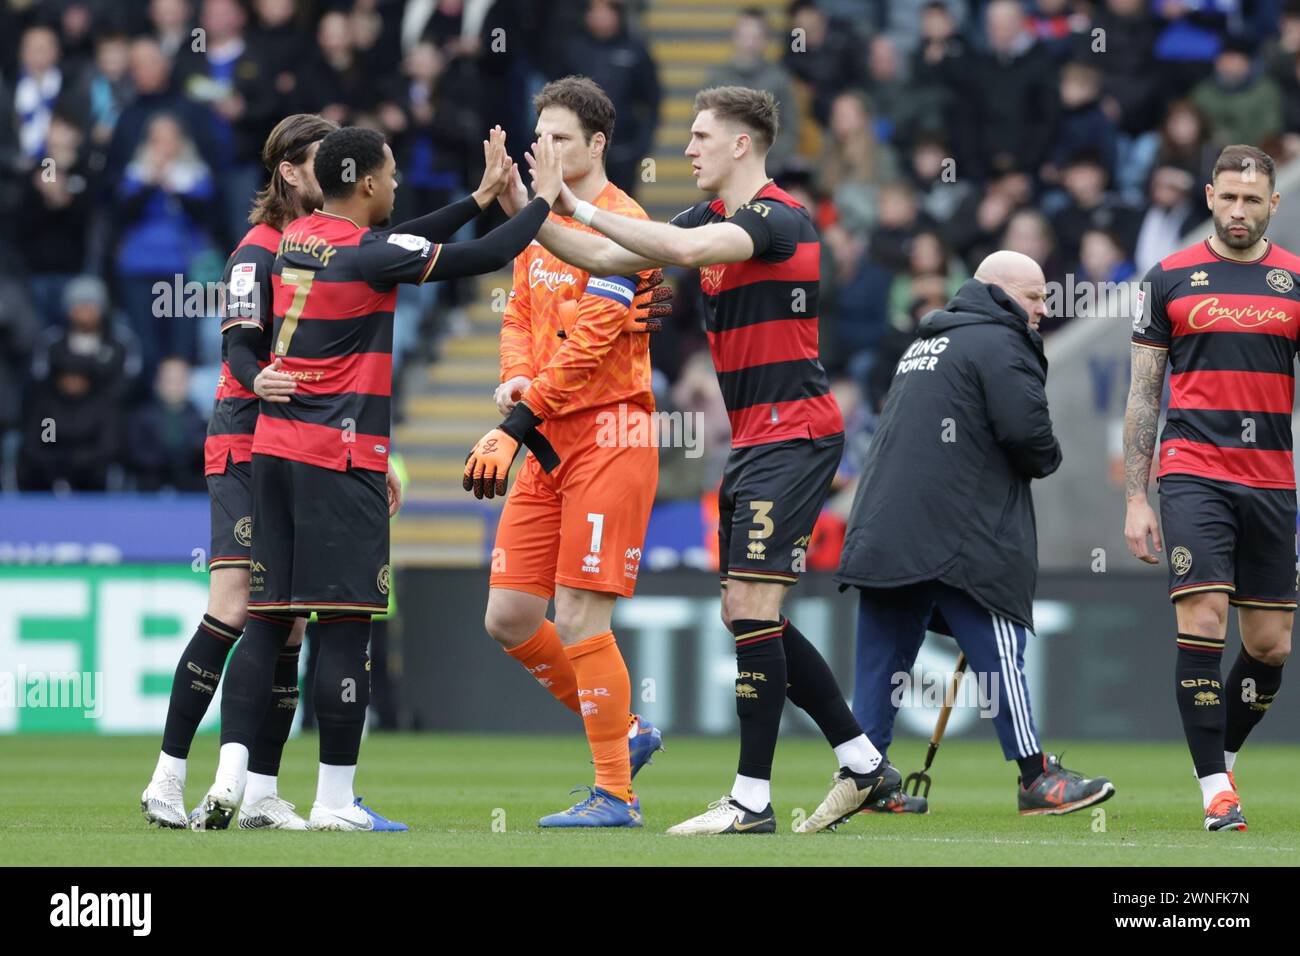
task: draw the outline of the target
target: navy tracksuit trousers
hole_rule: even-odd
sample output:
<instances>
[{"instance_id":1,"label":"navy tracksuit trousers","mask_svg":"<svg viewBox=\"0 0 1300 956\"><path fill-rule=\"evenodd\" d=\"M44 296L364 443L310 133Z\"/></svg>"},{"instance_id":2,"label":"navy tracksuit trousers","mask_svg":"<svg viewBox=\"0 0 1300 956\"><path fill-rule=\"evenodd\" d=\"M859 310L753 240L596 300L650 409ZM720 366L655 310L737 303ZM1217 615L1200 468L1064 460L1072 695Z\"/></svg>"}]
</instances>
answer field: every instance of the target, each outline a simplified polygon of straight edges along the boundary
<instances>
[{"instance_id":1,"label":"navy tracksuit trousers","mask_svg":"<svg viewBox=\"0 0 1300 956\"><path fill-rule=\"evenodd\" d=\"M866 735L883 755L890 744L897 710L894 703L895 674L910 674L933 613L939 611L969 662L971 675L995 675L998 698L994 723L1006 759L1032 756L1040 751L1023 670L1027 630L1021 625L989 611L960 589L935 581L888 589L860 590L853 712ZM979 686L988 687L995 682L989 676Z\"/></svg>"}]
</instances>

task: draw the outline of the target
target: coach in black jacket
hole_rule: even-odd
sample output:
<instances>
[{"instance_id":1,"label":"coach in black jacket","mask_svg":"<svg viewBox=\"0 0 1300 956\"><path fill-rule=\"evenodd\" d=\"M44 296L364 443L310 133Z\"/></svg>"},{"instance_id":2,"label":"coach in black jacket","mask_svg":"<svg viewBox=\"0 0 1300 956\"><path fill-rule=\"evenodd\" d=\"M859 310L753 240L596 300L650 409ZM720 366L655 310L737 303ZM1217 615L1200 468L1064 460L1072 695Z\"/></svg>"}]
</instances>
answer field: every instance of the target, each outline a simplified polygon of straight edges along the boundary
<instances>
[{"instance_id":1,"label":"coach in black jacket","mask_svg":"<svg viewBox=\"0 0 1300 956\"><path fill-rule=\"evenodd\" d=\"M1019 806L1022 813L1066 813L1105 800L1114 790L1105 779L1089 780L1064 768L1038 745L1023 669L1024 646L1032 627L1032 606L1037 570L1037 541L1030 482L1057 470L1063 457L1052 428L1045 391L1047 364L1037 326L1046 313L1044 274L1034 261L1016 252L1000 251L990 255L946 307L923 318L917 339L899 361L854 501L837 580L861 589L854 712L867 735L883 753L891 740L900 674L909 673L930 622L956 636L985 695L1006 757L1020 764ZM924 801L908 797L885 809L924 812Z\"/></svg>"}]
</instances>

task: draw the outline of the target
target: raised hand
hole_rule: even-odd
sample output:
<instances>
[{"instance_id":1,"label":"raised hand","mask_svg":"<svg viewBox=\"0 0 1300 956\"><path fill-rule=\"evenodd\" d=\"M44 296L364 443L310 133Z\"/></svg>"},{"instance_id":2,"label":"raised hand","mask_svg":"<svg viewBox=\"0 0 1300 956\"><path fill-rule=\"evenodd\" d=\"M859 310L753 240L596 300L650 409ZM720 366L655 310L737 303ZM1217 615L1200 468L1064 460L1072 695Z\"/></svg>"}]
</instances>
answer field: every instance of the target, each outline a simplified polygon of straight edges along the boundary
<instances>
[{"instance_id":1,"label":"raised hand","mask_svg":"<svg viewBox=\"0 0 1300 956\"><path fill-rule=\"evenodd\" d=\"M483 141L485 170L479 186L474 193L474 197L480 208L484 208L499 196L510 185L511 173L513 165L505 149L506 134L498 124L489 133L489 138Z\"/></svg>"},{"instance_id":2,"label":"raised hand","mask_svg":"<svg viewBox=\"0 0 1300 956\"><path fill-rule=\"evenodd\" d=\"M520 175L517 164L512 164L507 187L496 197L506 215L513 217L528 203L528 191Z\"/></svg>"},{"instance_id":3,"label":"raised hand","mask_svg":"<svg viewBox=\"0 0 1300 956\"><path fill-rule=\"evenodd\" d=\"M533 144L532 152L526 156L531 168L534 191L538 196L546 199L553 209L564 185L562 165L551 134L544 134L539 141Z\"/></svg>"}]
</instances>

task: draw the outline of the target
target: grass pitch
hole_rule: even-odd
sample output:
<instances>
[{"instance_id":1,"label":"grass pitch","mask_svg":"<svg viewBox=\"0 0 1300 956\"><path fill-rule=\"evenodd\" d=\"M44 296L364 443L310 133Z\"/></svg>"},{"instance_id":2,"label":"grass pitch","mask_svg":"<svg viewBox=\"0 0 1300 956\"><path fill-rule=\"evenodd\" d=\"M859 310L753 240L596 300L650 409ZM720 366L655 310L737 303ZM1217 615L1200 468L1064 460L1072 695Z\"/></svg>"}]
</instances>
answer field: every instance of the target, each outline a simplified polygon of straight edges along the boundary
<instances>
[{"instance_id":1,"label":"grass pitch","mask_svg":"<svg viewBox=\"0 0 1300 956\"><path fill-rule=\"evenodd\" d=\"M783 831L773 836L667 837L663 829L702 810L730 787L737 747L732 739L673 738L636 780L646 819L642 830L538 831L536 819L574 803L567 790L590 780L589 754L578 734L565 738L456 735L372 735L363 745L357 790L378 811L413 827L408 834L159 831L146 826L137 804L157 756L157 738L33 736L0 739L0 865L484 865L846 865L1297 866L1300 860L1294 781L1300 746L1248 746L1237 767L1249 832L1210 834L1202 832L1199 796L1183 744L1066 743L1065 765L1112 779L1119 792L1101 807L1062 817L1019 817L1015 811L1015 771L991 742L945 742L935 763L930 816L859 816L835 833L800 836L789 832L795 808L810 812L825 795L834 766L824 742L785 738L776 753L774 801ZM279 791L306 815L314 793L316 740L310 735L288 743ZM187 806L197 803L215 771L217 739L204 735L191 752ZM896 742L890 757L904 774L920 767L924 742Z\"/></svg>"}]
</instances>

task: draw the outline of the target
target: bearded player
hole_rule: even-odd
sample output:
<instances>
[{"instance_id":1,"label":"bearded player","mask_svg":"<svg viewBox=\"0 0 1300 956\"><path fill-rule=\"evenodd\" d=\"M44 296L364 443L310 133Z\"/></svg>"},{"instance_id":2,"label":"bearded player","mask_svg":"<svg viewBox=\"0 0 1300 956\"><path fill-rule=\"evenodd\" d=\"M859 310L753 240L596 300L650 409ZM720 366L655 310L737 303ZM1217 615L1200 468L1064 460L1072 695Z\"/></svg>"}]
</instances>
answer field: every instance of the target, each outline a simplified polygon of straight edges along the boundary
<instances>
[{"instance_id":1,"label":"bearded player","mask_svg":"<svg viewBox=\"0 0 1300 956\"><path fill-rule=\"evenodd\" d=\"M651 723L630 713L630 678L610 626L615 600L633 594L658 475L657 449L648 439L653 400L646 319L658 320L669 306L655 304L666 295L658 271L599 278L573 268L534 243L515 260L513 285L501 332L501 382L495 396L505 421L477 444L466 465L465 487L486 498L503 491L506 473L517 449L516 428L537 427L548 439L562 463L548 474L536 456L528 456L503 508L496 538L485 624L488 633L557 699L582 718L595 766L595 784L577 805L539 820L541 827L634 827L642 825L639 799L632 792L631 779L661 745L661 734ZM560 155L566 184L576 195L603 208L644 219L642 208L606 178L605 159L614 130L615 108L601 88L586 77L569 76L546 85L535 98L538 138L550 134ZM501 199L511 213L527 202L521 180L517 194ZM627 423L625 436L601 427L610 422ZM560 228L583 229L571 220L555 219ZM545 616L552 596L557 610L553 622Z\"/></svg>"},{"instance_id":2,"label":"bearded player","mask_svg":"<svg viewBox=\"0 0 1300 956\"><path fill-rule=\"evenodd\" d=\"M838 766L829 795L799 829L811 833L838 824L868 804L889 796L902 781L861 731L822 655L780 611L786 592L804 570L807 545L841 457L844 424L818 356L819 239L807 211L768 178L764 160L778 132L777 107L771 93L740 87L719 87L698 93L687 150L700 189L717 196L681 212L669 225L618 214L562 191L555 212L570 215L608 239L549 223L538 234L539 241L560 258L596 275L618 275L668 264L700 269L710 347L732 427L732 445L718 499L723 621L734 635L737 657L736 702L741 731L739 767L731 791L699 815L669 829L672 834L771 833L777 827L770 797L771 769L782 711L787 697L813 718L834 750Z\"/></svg>"},{"instance_id":3,"label":"bearded player","mask_svg":"<svg viewBox=\"0 0 1300 956\"><path fill-rule=\"evenodd\" d=\"M1264 237L1279 200L1272 157L1253 146L1235 145L1222 150L1205 191L1215 235L1164 258L1147 273L1138 301L1131 342L1132 382L1127 404L1124 437L1127 503L1125 533L1130 552L1148 564L1160 563L1155 553L1168 544L1169 592L1177 623L1174 691L1202 796L1206 831L1247 829L1233 772L1238 751L1277 695L1290 646L1297 592L1295 476L1292 455L1293 366L1300 323L1300 259ZM1147 498L1166 364L1170 371L1170 401L1160 446L1158 477L1160 524ZM1224 683L1221 664L1230 605L1237 607L1242 647Z\"/></svg>"}]
</instances>

